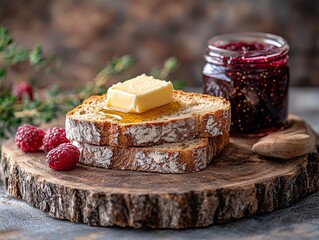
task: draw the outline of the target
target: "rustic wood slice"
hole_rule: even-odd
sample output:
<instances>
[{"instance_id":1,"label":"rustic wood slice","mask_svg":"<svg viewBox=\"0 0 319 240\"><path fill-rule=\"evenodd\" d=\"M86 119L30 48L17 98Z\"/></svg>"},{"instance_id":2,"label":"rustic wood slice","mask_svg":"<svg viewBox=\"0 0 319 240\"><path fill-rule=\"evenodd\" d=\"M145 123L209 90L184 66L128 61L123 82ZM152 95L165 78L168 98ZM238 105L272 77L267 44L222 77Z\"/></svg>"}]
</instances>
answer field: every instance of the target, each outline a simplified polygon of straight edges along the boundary
<instances>
[{"instance_id":1,"label":"rustic wood slice","mask_svg":"<svg viewBox=\"0 0 319 240\"><path fill-rule=\"evenodd\" d=\"M208 168L200 172L188 174L163 174L108 170L78 165L74 170L67 172L57 172L50 169L45 165L45 153L25 154L17 148L13 140L6 141L2 147L2 158L0 162L0 174L6 189L15 197L21 198L31 205L46 212L51 216L76 222L82 222L96 226L108 226L164 228L177 228L200 227L218 223L223 223L257 213L269 212L279 208L286 207L310 193L319 189L319 155L317 146L308 154L285 162L278 160L265 158L253 153L251 149L252 145L258 139L245 139L233 138L230 145L212 162Z\"/></svg>"}]
</instances>

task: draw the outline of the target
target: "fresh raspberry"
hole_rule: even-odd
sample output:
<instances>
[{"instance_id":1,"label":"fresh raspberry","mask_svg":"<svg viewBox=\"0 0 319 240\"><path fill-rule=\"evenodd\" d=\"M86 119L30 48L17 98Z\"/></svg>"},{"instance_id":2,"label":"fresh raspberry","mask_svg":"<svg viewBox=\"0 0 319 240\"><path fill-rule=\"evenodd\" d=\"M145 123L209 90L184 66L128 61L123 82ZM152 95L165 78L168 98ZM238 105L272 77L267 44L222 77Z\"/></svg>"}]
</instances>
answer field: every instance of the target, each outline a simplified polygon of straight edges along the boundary
<instances>
[{"instance_id":1,"label":"fresh raspberry","mask_svg":"<svg viewBox=\"0 0 319 240\"><path fill-rule=\"evenodd\" d=\"M39 150L42 145L42 143L45 133L44 131L34 126L28 124L24 124L18 128L17 133L16 131L15 141L17 145L17 146L25 152L34 152Z\"/></svg>"},{"instance_id":2,"label":"fresh raspberry","mask_svg":"<svg viewBox=\"0 0 319 240\"><path fill-rule=\"evenodd\" d=\"M33 98L33 89L28 82L15 82L12 88L12 94L16 99L17 101L21 101L25 97L29 98L31 101Z\"/></svg>"},{"instance_id":3,"label":"fresh raspberry","mask_svg":"<svg viewBox=\"0 0 319 240\"><path fill-rule=\"evenodd\" d=\"M65 129L57 127L54 127L46 131L43 141L44 150L47 152L49 152L49 151L63 143L68 143L69 141L66 137Z\"/></svg>"},{"instance_id":4,"label":"fresh raspberry","mask_svg":"<svg viewBox=\"0 0 319 240\"><path fill-rule=\"evenodd\" d=\"M49 152L46 157L46 162L48 166L49 167L53 169L58 171L61 170L69 170L73 169L78 162L79 160L80 153L79 151L75 146L70 143L63 143L58 146L50 151Z\"/></svg>"}]
</instances>

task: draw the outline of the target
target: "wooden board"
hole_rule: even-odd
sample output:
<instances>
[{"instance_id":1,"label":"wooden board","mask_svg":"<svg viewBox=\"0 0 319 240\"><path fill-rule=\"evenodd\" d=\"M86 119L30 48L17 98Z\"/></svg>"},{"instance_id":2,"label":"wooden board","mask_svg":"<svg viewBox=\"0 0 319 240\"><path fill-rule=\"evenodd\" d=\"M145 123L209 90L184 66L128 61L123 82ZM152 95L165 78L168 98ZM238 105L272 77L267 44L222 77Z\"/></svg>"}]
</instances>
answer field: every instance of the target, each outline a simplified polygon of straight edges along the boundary
<instances>
[{"instance_id":1,"label":"wooden board","mask_svg":"<svg viewBox=\"0 0 319 240\"><path fill-rule=\"evenodd\" d=\"M46 212L51 216L76 222L82 222L96 226L108 226L166 228L177 228L200 227L218 223L223 223L257 213L268 212L288 206L306 195L319 189L319 161L318 146L309 154L285 162L278 160L264 158L251 152L251 146L257 139L248 139L232 138L231 143L212 163L208 168L200 172L188 174L163 174L108 170L78 165L74 170L67 172L57 172L49 169L45 164L45 153L25 154L17 148L13 140L6 141L2 147L2 157L0 163L0 175L6 189L15 197L21 198L31 205Z\"/></svg>"}]
</instances>

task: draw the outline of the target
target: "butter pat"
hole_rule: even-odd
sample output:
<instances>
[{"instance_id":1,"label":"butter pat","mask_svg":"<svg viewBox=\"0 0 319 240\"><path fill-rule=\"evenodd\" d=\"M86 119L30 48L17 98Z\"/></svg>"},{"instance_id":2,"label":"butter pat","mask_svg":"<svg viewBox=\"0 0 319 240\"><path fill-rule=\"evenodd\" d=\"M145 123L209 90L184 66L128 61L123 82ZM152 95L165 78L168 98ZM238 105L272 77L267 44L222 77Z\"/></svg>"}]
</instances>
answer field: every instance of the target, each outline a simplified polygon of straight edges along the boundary
<instances>
[{"instance_id":1,"label":"butter pat","mask_svg":"<svg viewBox=\"0 0 319 240\"><path fill-rule=\"evenodd\" d=\"M108 108L112 108L124 112L137 113L141 113L154 108L170 103L173 99L173 83L155 79L153 77L147 76L144 74L134 78L126 81L122 83L118 83L109 88L107 94L106 104Z\"/></svg>"}]
</instances>

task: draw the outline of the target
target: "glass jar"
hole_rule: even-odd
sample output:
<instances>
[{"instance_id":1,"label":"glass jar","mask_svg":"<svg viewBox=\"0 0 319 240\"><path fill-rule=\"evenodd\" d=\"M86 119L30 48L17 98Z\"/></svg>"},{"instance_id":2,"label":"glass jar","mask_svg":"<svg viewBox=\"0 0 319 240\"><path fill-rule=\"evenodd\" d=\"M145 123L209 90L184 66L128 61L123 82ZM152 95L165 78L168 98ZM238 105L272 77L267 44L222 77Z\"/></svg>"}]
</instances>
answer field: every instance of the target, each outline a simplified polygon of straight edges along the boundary
<instances>
[{"instance_id":1,"label":"glass jar","mask_svg":"<svg viewBox=\"0 0 319 240\"><path fill-rule=\"evenodd\" d=\"M287 43L282 37L265 33L234 33L214 37L209 40L205 57L206 63L203 69L203 80L204 92L211 95L224 97L231 102L231 111L232 115L231 132L232 135L246 136L261 136L274 131L284 128L287 122L289 76L288 55L289 47Z\"/></svg>"}]
</instances>

